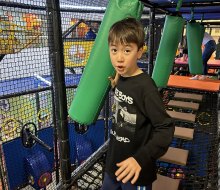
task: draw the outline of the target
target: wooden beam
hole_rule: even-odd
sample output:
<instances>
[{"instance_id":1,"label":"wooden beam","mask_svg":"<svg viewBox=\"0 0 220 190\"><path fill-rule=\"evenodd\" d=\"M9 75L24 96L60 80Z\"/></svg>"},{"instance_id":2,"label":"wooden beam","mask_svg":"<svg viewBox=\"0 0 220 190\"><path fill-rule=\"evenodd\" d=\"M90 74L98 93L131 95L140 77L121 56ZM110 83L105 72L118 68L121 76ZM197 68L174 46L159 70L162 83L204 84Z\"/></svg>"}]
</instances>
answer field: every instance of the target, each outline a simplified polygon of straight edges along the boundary
<instances>
[{"instance_id":1,"label":"wooden beam","mask_svg":"<svg viewBox=\"0 0 220 190\"><path fill-rule=\"evenodd\" d=\"M174 98L179 99L184 99L197 101L201 102L202 100L202 95L189 93L184 93L176 92L174 96Z\"/></svg>"},{"instance_id":2,"label":"wooden beam","mask_svg":"<svg viewBox=\"0 0 220 190\"><path fill-rule=\"evenodd\" d=\"M179 185L180 181L179 179L174 179L164 176L157 174L157 180L154 181L152 185L152 190L178 190Z\"/></svg>"},{"instance_id":3,"label":"wooden beam","mask_svg":"<svg viewBox=\"0 0 220 190\"><path fill-rule=\"evenodd\" d=\"M179 148L169 147L168 151L161 157L158 159L161 161L175 164L179 165L184 166L186 165L189 151L187 150L181 149Z\"/></svg>"},{"instance_id":4,"label":"wooden beam","mask_svg":"<svg viewBox=\"0 0 220 190\"><path fill-rule=\"evenodd\" d=\"M197 110L199 109L199 105L200 104L191 102L179 101L175 100L171 100L168 102L168 106L173 107L186 109Z\"/></svg>"},{"instance_id":5,"label":"wooden beam","mask_svg":"<svg viewBox=\"0 0 220 190\"><path fill-rule=\"evenodd\" d=\"M178 127L176 126L175 128L174 137L187 140L193 140L194 129L187 128L183 127Z\"/></svg>"},{"instance_id":6,"label":"wooden beam","mask_svg":"<svg viewBox=\"0 0 220 190\"><path fill-rule=\"evenodd\" d=\"M193 123L195 122L196 116L195 114L189 113L178 112L172 111L167 110L166 112L173 118L177 120L184 121L188 122Z\"/></svg>"}]
</instances>

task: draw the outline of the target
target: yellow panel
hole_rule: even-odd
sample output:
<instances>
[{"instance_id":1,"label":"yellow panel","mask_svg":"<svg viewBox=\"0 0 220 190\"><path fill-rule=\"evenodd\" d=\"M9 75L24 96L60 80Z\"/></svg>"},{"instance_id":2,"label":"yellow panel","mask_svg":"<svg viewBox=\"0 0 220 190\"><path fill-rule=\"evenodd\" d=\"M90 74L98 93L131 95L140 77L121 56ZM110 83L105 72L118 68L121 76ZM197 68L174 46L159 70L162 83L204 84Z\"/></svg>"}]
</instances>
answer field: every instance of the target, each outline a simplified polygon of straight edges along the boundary
<instances>
[{"instance_id":1,"label":"yellow panel","mask_svg":"<svg viewBox=\"0 0 220 190\"><path fill-rule=\"evenodd\" d=\"M27 30L25 27L17 25L11 22L5 21L1 21L0 24L0 54L11 54L20 52L22 49L26 48L39 38L39 37L41 34L41 32L36 30Z\"/></svg>"},{"instance_id":2,"label":"yellow panel","mask_svg":"<svg viewBox=\"0 0 220 190\"><path fill-rule=\"evenodd\" d=\"M94 43L94 41L78 41L76 42L64 42L64 56L65 66L68 67L76 67L85 66L88 60L92 47Z\"/></svg>"}]
</instances>

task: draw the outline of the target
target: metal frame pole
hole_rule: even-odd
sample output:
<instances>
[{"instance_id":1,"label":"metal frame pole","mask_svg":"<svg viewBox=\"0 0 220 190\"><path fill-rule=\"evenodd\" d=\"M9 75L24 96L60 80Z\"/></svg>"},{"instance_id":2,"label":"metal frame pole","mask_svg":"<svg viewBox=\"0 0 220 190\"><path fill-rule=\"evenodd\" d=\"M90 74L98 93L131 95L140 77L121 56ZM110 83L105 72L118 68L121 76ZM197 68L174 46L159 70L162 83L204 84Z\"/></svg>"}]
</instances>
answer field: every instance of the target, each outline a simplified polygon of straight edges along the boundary
<instances>
[{"instance_id":1,"label":"metal frame pole","mask_svg":"<svg viewBox=\"0 0 220 190\"><path fill-rule=\"evenodd\" d=\"M155 8L150 8L150 12L149 29L149 33L148 50L148 58L149 62L148 73L151 77L153 71L154 63L153 64L154 60L154 40L155 24Z\"/></svg>"},{"instance_id":2,"label":"metal frame pole","mask_svg":"<svg viewBox=\"0 0 220 190\"><path fill-rule=\"evenodd\" d=\"M55 110L56 121L58 133L59 144L60 162L60 167L63 186L65 190L67 186L71 181L71 171L70 150L69 137L67 111L67 101L65 83L65 75L64 71L65 67L64 65L63 44L62 38L61 21L60 8L60 4L59 0L47 0L48 27L49 39L49 54L52 78L52 86L54 98Z\"/></svg>"}]
</instances>

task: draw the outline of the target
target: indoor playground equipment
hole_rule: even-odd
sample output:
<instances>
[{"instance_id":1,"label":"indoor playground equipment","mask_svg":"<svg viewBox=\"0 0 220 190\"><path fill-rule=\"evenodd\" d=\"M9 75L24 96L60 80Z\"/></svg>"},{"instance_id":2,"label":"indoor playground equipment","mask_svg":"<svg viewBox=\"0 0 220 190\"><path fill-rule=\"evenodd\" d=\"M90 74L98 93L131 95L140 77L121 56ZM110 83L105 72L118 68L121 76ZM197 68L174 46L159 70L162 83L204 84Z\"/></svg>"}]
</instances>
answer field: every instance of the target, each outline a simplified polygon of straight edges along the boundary
<instances>
[{"instance_id":1,"label":"indoor playground equipment","mask_svg":"<svg viewBox=\"0 0 220 190\"><path fill-rule=\"evenodd\" d=\"M6 98L1 100L0 112L1 136L1 155L4 155L4 164L7 169L7 181L8 189L16 189L28 184L37 189L44 188L50 184L52 177L52 173L54 165L54 153L52 152L53 142L53 131L51 125L52 120L51 115L52 111L51 107L51 92L45 91L36 91L47 87L44 82L35 77L28 77L26 78L19 78L11 80L1 81L0 84L0 96ZM39 130L42 128L47 128L45 129Z\"/></svg>"},{"instance_id":2,"label":"indoor playground equipment","mask_svg":"<svg viewBox=\"0 0 220 190\"><path fill-rule=\"evenodd\" d=\"M109 54L107 39L109 30L112 24L121 19L128 17L134 17L140 19L143 9L143 5L140 1L136 0L111 0L108 5L101 25L93 47L81 79L75 96L69 110L69 114L72 119L78 123L87 125L95 122L102 107L106 96L110 88L110 83L107 77L114 75L115 72L111 64ZM98 89L94 88L98 85ZM101 51L102 56L99 55Z\"/></svg>"},{"instance_id":3,"label":"indoor playground equipment","mask_svg":"<svg viewBox=\"0 0 220 190\"><path fill-rule=\"evenodd\" d=\"M19 137L10 141L5 142L2 146L5 159L5 167L7 167L8 177L8 184L11 189L16 189L28 184L37 190L44 188L51 185L54 170L55 170L54 166L55 164L53 146L53 136L54 130L52 126L37 131L36 123L31 122L21 125L21 132ZM94 125L89 125L89 131L84 134L79 134L74 130L70 130L74 127L72 123L68 125L70 131L69 138L71 149L70 153L71 163L76 166L80 165L95 151L103 144L104 140L104 127L103 129L104 121L99 119ZM95 133L99 138L93 138Z\"/></svg>"},{"instance_id":4,"label":"indoor playground equipment","mask_svg":"<svg viewBox=\"0 0 220 190\"><path fill-rule=\"evenodd\" d=\"M75 18L73 23L72 21L73 25L66 31L65 31L63 35L64 45L64 61L65 65L67 68L74 67L80 67L85 66L88 60L94 41L96 35L88 25L84 20L79 20L78 22Z\"/></svg>"},{"instance_id":5,"label":"indoor playground equipment","mask_svg":"<svg viewBox=\"0 0 220 190\"><path fill-rule=\"evenodd\" d=\"M186 34L187 34L188 52L188 58L189 70L191 74L202 74L203 67L202 54L202 49L201 47L205 29L204 28L201 24L192 20L193 21L188 22L186 27L187 31Z\"/></svg>"},{"instance_id":6,"label":"indoor playground equipment","mask_svg":"<svg viewBox=\"0 0 220 190\"><path fill-rule=\"evenodd\" d=\"M85 66L88 60L90 52L91 52L92 47L94 43L94 41L88 40L84 40L82 41L68 41L64 42L64 50L65 66L68 67L80 67Z\"/></svg>"},{"instance_id":7,"label":"indoor playground equipment","mask_svg":"<svg viewBox=\"0 0 220 190\"><path fill-rule=\"evenodd\" d=\"M25 26L21 26L13 23L10 21L1 21L0 24L0 53L1 55L18 53L19 52L23 49L26 48L39 38L39 37L41 34L42 33L38 30L32 29L28 30Z\"/></svg>"},{"instance_id":8,"label":"indoor playground equipment","mask_svg":"<svg viewBox=\"0 0 220 190\"><path fill-rule=\"evenodd\" d=\"M35 124L30 122L22 125L21 133L20 137L4 143L2 147L4 156L5 167L7 167L8 181L9 189L17 189L21 188L24 184L28 184L38 190L45 187L51 183L52 179L52 173L54 165L54 161L53 144L53 131L52 127L47 128L39 131L38 132Z\"/></svg>"},{"instance_id":9,"label":"indoor playground equipment","mask_svg":"<svg viewBox=\"0 0 220 190\"><path fill-rule=\"evenodd\" d=\"M152 75L152 77L156 83L157 87L166 87L172 68L176 53L177 47L182 35L182 31L184 26L184 19L180 16L179 12L182 5L182 0L178 0L177 3L175 11L176 12L171 15L167 15L165 21L163 31L163 33L161 37L157 55Z\"/></svg>"},{"instance_id":10,"label":"indoor playground equipment","mask_svg":"<svg viewBox=\"0 0 220 190\"><path fill-rule=\"evenodd\" d=\"M165 18L165 12L175 13L175 7L177 0L171 2L162 0L123 0L83 1L79 0L65 1L66 5L60 0L60 4L55 4L56 0L42 2L17 0L16 3L11 1L0 2L0 19L9 14L13 16L16 24L21 21L19 25L10 28L6 21L1 20L0 41L4 37L5 42L1 41L0 48L4 48L0 53L0 155L0 190L33 190L56 190L73 189L90 190L101 189L105 164L106 152L108 148L108 133L111 126L111 117L113 93L109 93L110 97L105 97L110 87L109 76L114 74L114 70L111 66L107 44L107 38L109 27L114 22L129 16L137 18L141 17L141 21L154 31L155 37L149 36L155 45L148 44L149 52L156 56L160 37L164 33L162 42L169 41L167 46L161 43L157 67L155 71L160 72L154 76L159 85L167 87L159 90L167 111L175 122L174 138L167 153L157 161L158 172L157 179L153 184L153 190L199 190L204 189L215 190L219 189L218 163L219 157L219 140L218 123L219 101L219 88L215 91L210 90L212 86L205 90L198 85L190 86L185 85L179 86L173 85L173 77L184 84L185 80L176 76L170 75L169 84L165 85L170 65L164 63L164 59L173 64L172 46L179 42L178 36L182 26L183 20L188 20L184 14L194 5L196 15L196 0L184 2L182 17L170 15ZM24 49L19 46L38 34L40 23L37 22L38 18L42 18L41 35ZM54 34L59 34L63 39L64 51L56 51L56 46L51 41L56 41ZM219 15L220 3L210 2L202 0L213 7L209 11L215 11L215 15ZM62 117L63 112L58 109L59 105L69 109L71 118ZM64 32L58 27L51 27L50 22L56 26L57 18L61 18L62 29L68 28L68 32ZM97 38L93 32L97 26L92 23L102 23ZM55 58L63 56L64 52L65 65L59 63ZM56 96L65 89L66 96L60 99ZM145 68L149 67L145 54L142 59ZM69 23L72 18L77 18L69 29ZM52 3L56 5L56 9L47 8ZM201 6L197 9L201 13L206 7ZM168 52L161 57L161 49ZM189 81L195 84L203 81L192 81L185 77ZM74 2L77 8L68 6ZM73 68L75 72L70 72L69 66ZM145 7L142 15L142 2ZM104 109L100 112L105 99ZM64 167L67 160L69 167ZM202 84L210 84L208 80ZM219 87L217 80L214 85ZM150 17L155 13L155 19ZM166 26L162 17L166 19ZM160 32L164 25L164 32ZM210 31L216 30L214 26ZM78 86L81 76L82 80ZM19 26L24 24L24 28ZM16 49L17 45L21 49ZM109 6L105 9L108 2ZM201 19L201 15L197 19ZM104 19L102 20L105 11Z\"/></svg>"},{"instance_id":11,"label":"indoor playground equipment","mask_svg":"<svg viewBox=\"0 0 220 190\"><path fill-rule=\"evenodd\" d=\"M96 38L96 34L93 32L91 28L89 30L89 27L84 20L79 20L78 22L75 18L73 24L67 31L65 31L63 35L64 45L64 59L65 65L67 68L76 67L80 67L85 66L88 60L92 47L94 44L94 39Z\"/></svg>"},{"instance_id":12,"label":"indoor playground equipment","mask_svg":"<svg viewBox=\"0 0 220 190\"><path fill-rule=\"evenodd\" d=\"M35 94L37 93L20 96L13 97L6 99L2 99L2 106L0 110L0 114L2 117L0 122L2 127L1 128L2 136L1 140L4 142L11 140L17 137L18 137L21 127L24 123L27 123L31 121L40 125L38 129L44 127L48 126L50 125L52 120L51 111L51 106L48 102L52 101L51 100L51 93L46 92L42 92L37 94ZM44 102L44 104L37 103L37 102L38 97L40 99L39 100ZM3 83L0 83L1 84L3 88L0 88L1 91L4 88L6 90ZM11 80L10 83L11 84L16 81ZM19 89L17 90L23 90L21 89L23 88ZM13 86L8 86L11 87Z\"/></svg>"},{"instance_id":13,"label":"indoor playground equipment","mask_svg":"<svg viewBox=\"0 0 220 190\"><path fill-rule=\"evenodd\" d=\"M9 97L6 99L1 99L0 108L1 135L2 146L5 162L8 174L8 184L11 189L15 189L24 185L30 185L36 189L45 188L51 188L51 175L53 183L55 179L52 174L55 169L54 152L52 151L53 143L52 104L51 90L42 91L38 92L38 90L48 89L51 85L51 76L45 76L43 77L35 74L35 76L19 79L0 82L0 95ZM77 130L70 130L75 127L73 125L69 126L69 138L71 146L71 165L76 163L80 164L90 156L104 141L104 134L103 121L97 121L95 125L89 126L89 130L84 135L77 132ZM77 85L79 81L78 75L73 77L67 74L65 82L67 86L73 85ZM68 89L69 95L73 97L73 89ZM100 138L94 138L94 134L98 135ZM11 151L12 149L16 149L12 155ZM68 104L71 103L69 99ZM20 175L15 174L20 173Z\"/></svg>"},{"instance_id":14,"label":"indoor playground equipment","mask_svg":"<svg viewBox=\"0 0 220 190\"><path fill-rule=\"evenodd\" d=\"M22 126L22 122L13 118L10 118L4 115L2 115L2 119L3 121L1 127L1 131L0 129L2 136L1 141L3 141L3 142L11 140L18 136L19 134L17 133L19 128Z\"/></svg>"},{"instance_id":15,"label":"indoor playground equipment","mask_svg":"<svg viewBox=\"0 0 220 190\"><path fill-rule=\"evenodd\" d=\"M26 170L28 176L28 180L31 185L32 186L36 189L38 189L45 188L52 180L52 173L51 166L46 156L42 151L39 150L26 156L24 160L24 166ZM50 152L52 152L53 148L37 137L37 128L35 124L31 122L27 123L22 127L21 134L22 145L26 148L31 148L37 143L44 148Z\"/></svg>"},{"instance_id":16,"label":"indoor playground equipment","mask_svg":"<svg viewBox=\"0 0 220 190\"><path fill-rule=\"evenodd\" d=\"M37 127L34 122L31 122L27 123L22 127L21 132L21 137L22 143L25 148L30 148L32 147L37 143L42 146L50 152L54 151L53 150L53 148L49 146L40 139L37 136Z\"/></svg>"},{"instance_id":17,"label":"indoor playground equipment","mask_svg":"<svg viewBox=\"0 0 220 190\"><path fill-rule=\"evenodd\" d=\"M29 182L33 188L34 187L37 190L44 188L52 182L52 174L50 165L44 153L40 151L37 151L36 153L28 155L25 159L24 164L26 168L28 174L28 178Z\"/></svg>"},{"instance_id":18,"label":"indoor playground equipment","mask_svg":"<svg viewBox=\"0 0 220 190\"><path fill-rule=\"evenodd\" d=\"M185 22L183 18L179 16L175 16L167 15L165 21L162 37L161 38L157 56L156 59L153 71L152 76L158 88L159 87L166 87L173 65L178 44L181 38L182 32L184 26L184 22Z\"/></svg>"}]
</instances>

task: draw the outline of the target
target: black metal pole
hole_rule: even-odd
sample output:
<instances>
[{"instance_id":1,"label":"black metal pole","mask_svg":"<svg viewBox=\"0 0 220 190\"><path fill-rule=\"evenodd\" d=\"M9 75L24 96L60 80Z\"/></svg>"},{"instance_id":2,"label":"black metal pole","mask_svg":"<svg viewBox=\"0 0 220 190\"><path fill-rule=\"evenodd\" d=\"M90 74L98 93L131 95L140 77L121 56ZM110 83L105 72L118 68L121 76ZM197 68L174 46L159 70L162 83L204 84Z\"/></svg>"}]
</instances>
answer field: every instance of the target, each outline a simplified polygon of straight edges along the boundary
<instances>
[{"instance_id":1,"label":"black metal pole","mask_svg":"<svg viewBox=\"0 0 220 190\"><path fill-rule=\"evenodd\" d=\"M51 64L50 64L52 72L52 85L54 98L56 121L58 132L59 143L60 157L60 167L62 180L62 184L64 188L71 182L71 169L70 154L69 133L68 129L67 108L67 101L65 84L64 65L63 45L62 38L61 21L60 8L60 4L59 0L47 0L48 27L49 39L49 56Z\"/></svg>"},{"instance_id":2,"label":"black metal pole","mask_svg":"<svg viewBox=\"0 0 220 190\"><path fill-rule=\"evenodd\" d=\"M43 128L42 127L41 123L42 124L40 121L40 118L38 118L42 116L38 115L41 109L40 102L40 97L38 92L36 93L35 94L36 104L36 108L38 119L37 120L39 129Z\"/></svg>"},{"instance_id":3,"label":"black metal pole","mask_svg":"<svg viewBox=\"0 0 220 190\"><path fill-rule=\"evenodd\" d=\"M1 62L5 55L6 54L0 54L0 62Z\"/></svg>"},{"instance_id":4,"label":"black metal pole","mask_svg":"<svg viewBox=\"0 0 220 190\"><path fill-rule=\"evenodd\" d=\"M0 177L2 188L2 190L6 190L6 186L8 186L4 183L6 183L4 176L4 160L3 162L4 158L2 145L0 145Z\"/></svg>"},{"instance_id":5,"label":"black metal pole","mask_svg":"<svg viewBox=\"0 0 220 190\"><path fill-rule=\"evenodd\" d=\"M151 76L152 75L154 63L153 64L154 60L154 40L155 24L155 10L154 8L150 8L150 12L149 29L149 33L148 50L148 61L149 59L148 74Z\"/></svg>"},{"instance_id":6,"label":"black metal pole","mask_svg":"<svg viewBox=\"0 0 220 190\"><path fill-rule=\"evenodd\" d=\"M30 132L30 138L34 140L40 145L50 152L54 151L53 150L53 147L51 147L43 141L36 136Z\"/></svg>"},{"instance_id":7,"label":"black metal pole","mask_svg":"<svg viewBox=\"0 0 220 190\"><path fill-rule=\"evenodd\" d=\"M67 32L66 30L62 36L63 39L67 38L68 35L81 23L82 23L82 20L79 21L75 24L69 28L68 27Z\"/></svg>"},{"instance_id":8,"label":"black metal pole","mask_svg":"<svg viewBox=\"0 0 220 190\"><path fill-rule=\"evenodd\" d=\"M53 131L54 150L55 170L56 178L56 184L58 184L60 180L59 163L58 146L58 137L57 126L56 117L55 103L55 95L53 85L51 88L51 92L52 104L51 102L52 108L52 121L51 128L52 126L54 130ZM53 32L52 27L52 20L49 20L49 14L48 15L48 42L49 48L51 51L51 52L53 51L52 46L50 47L50 43L52 45L53 43L53 36L51 35L49 35ZM53 75L53 67L52 69L53 62L52 64L53 59L51 57L50 59L50 72L52 77ZM47 12L49 13L49 11Z\"/></svg>"}]
</instances>

